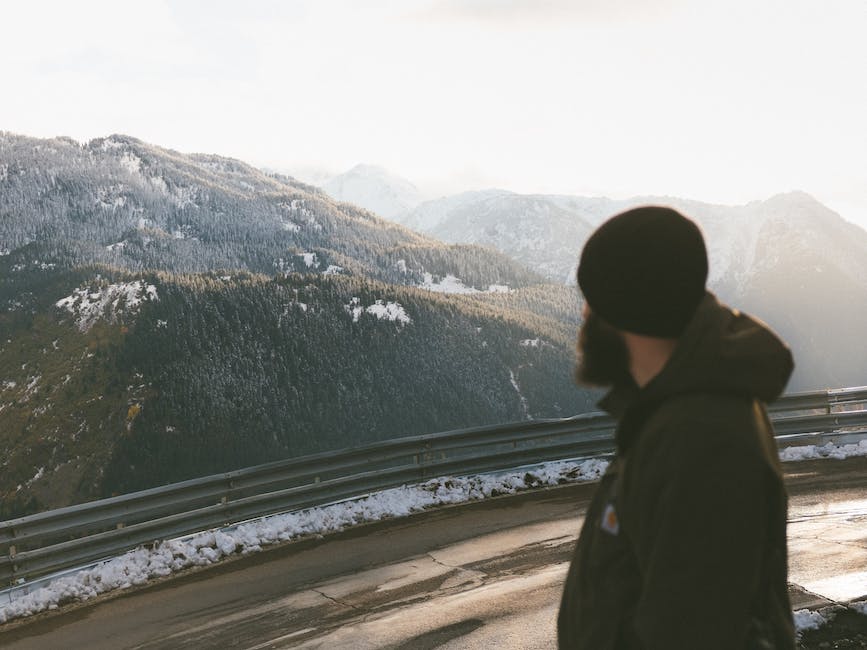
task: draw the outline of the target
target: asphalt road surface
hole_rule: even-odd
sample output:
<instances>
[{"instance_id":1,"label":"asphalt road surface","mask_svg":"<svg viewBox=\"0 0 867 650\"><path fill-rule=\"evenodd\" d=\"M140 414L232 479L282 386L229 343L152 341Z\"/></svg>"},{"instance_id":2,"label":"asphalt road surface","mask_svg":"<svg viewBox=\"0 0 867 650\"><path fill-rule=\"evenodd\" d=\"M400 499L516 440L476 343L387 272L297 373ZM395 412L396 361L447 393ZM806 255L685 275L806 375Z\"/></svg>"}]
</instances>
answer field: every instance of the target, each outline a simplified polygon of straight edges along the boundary
<instances>
[{"instance_id":1,"label":"asphalt road surface","mask_svg":"<svg viewBox=\"0 0 867 650\"><path fill-rule=\"evenodd\" d=\"M248 650L271 648L405 648L414 650L472 648L554 648L554 623L562 584L583 512L595 487L586 483L425 512L412 517L367 525L320 539L297 542L88 603L0 627L0 648L242 648ZM790 496L790 577L795 608L867 596L867 458L786 463Z\"/></svg>"}]
</instances>

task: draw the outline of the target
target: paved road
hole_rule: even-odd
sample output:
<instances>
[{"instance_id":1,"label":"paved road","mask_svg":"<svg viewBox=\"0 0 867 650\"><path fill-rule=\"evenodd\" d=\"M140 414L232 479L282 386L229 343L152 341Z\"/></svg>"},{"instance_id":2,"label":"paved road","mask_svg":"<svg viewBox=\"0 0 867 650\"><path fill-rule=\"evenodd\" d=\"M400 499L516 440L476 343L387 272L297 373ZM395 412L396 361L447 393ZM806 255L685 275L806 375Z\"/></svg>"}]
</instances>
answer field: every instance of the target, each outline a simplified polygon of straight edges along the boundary
<instances>
[{"instance_id":1,"label":"paved road","mask_svg":"<svg viewBox=\"0 0 867 650\"><path fill-rule=\"evenodd\" d=\"M423 513L410 518L364 526L325 538L295 543L67 611L45 615L0 631L0 648L20 648L290 648L548 648L553 647L555 615L562 583L583 511L595 486L576 485ZM867 596L867 457L842 461L826 460L786 465L791 499L790 522L791 580L804 588L792 587L797 607Z\"/></svg>"}]
</instances>

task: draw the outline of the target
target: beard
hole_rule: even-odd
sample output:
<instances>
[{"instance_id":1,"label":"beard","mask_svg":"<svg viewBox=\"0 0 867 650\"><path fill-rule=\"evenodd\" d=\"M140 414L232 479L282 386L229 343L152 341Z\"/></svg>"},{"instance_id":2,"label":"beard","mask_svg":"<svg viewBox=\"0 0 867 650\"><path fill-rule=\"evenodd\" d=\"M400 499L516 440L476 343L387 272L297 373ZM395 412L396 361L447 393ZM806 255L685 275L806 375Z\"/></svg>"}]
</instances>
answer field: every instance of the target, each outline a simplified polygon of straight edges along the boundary
<instances>
[{"instance_id":1,"label":"beard","mask_svg":"<svg viewBox=\"0 0 867 650\"><path fill-rule=\"evenodd\" d=\"M633 381L629 368L629 353L623 335L615 328L591 311L580 329L577 345L578 361L574 374L575 380L578 384L596 387L607 387L619 385Z\"/></svg>"}]
</instances>

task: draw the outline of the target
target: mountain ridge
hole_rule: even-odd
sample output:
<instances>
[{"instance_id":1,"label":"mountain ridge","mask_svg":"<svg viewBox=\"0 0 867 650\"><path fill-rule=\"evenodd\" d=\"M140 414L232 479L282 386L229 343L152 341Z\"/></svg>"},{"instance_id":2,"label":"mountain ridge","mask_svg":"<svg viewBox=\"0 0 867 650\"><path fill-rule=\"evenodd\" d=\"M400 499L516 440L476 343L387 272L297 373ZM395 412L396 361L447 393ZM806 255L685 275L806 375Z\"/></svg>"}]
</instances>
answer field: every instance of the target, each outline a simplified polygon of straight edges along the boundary
<instances>
[{"instance_id":1,"label":"mountain ridge","mask_svg":"<svg viewBox=\"0 0 867 650\"><path fill-rule=\"evenodd\" d=\"M603 220L630 207L651 203L672 206L695 220L704 231L709 257L709 287L725 302L747 310L774 326L794 347L798 361L790 389L803 390L833 386L867 384L867 353L859 352L857 328L867 329L867 231L848 221L806 192L795 190L734 206L675 197L650 195L621 199L550 194L524 194L498 189L464 192L421 202L416 207L394 217L395 221L449 243L470 243L497 250L555 282L574 285L576 264L584 241Z\"/></svg>"},{"instance_id":2,"label":"mountain ridge","mask_svg":"<svg viewBox=\"0 0 867 650\"><path fill-rule=\"evenodd\" d=\"M68 139L43 140L0 134L0 435L4 471L0 473L0 519L300 454L362 444L378 439L531 418L569 416L592 409L592 395L571 385L575 335L580 307L574 290L544 284L544 278L496 251L468 245L446 245L282 175L264 173L241 161L205 154L182 154L118 134L80 144ZM545 341L539 347L521 344L527 340Z\"/></svg>"}]
</instances>

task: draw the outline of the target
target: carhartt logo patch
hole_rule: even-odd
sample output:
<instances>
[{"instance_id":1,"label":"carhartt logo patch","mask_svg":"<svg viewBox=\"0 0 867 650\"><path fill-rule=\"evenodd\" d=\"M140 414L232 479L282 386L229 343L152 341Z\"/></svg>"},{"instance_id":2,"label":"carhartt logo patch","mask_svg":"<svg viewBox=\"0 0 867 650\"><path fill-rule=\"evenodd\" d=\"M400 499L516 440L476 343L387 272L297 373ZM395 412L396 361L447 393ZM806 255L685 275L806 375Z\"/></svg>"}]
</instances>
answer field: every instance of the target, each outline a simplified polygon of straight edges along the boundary
<instances>
[{"instance_id":1,"label":"carhartt logo patch","mask_svg":"<svg viewBox=\"0 0 867 650\"><path fill-rule=\"evenodd\" d=\"M613 503L608 503L604 511L601 524L601 529L612 535L619 535L619 522L615 508Z\"/></svg>"}]
</instances>

